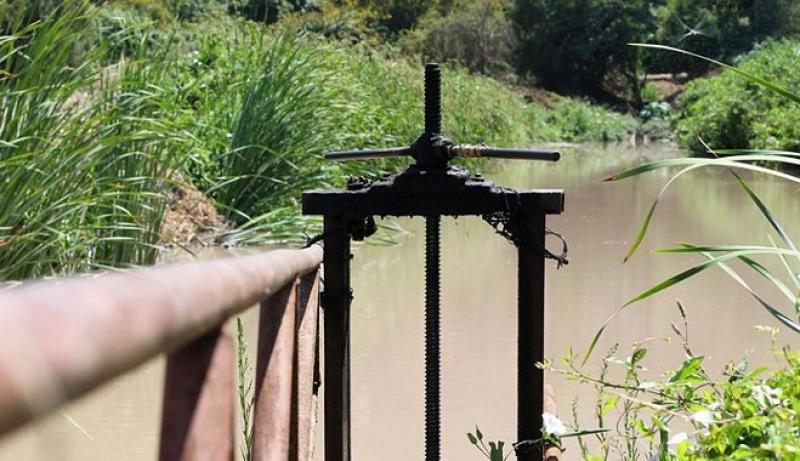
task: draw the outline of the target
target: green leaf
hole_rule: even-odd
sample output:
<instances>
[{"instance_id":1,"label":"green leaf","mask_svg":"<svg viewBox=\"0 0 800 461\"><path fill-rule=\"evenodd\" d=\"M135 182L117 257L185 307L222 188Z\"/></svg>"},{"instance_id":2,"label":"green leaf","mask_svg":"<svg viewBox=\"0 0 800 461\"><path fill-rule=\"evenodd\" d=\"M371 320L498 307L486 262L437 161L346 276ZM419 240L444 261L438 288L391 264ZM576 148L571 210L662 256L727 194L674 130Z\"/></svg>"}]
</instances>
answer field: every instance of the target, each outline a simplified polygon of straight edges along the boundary
<instances>
[{"instance_id":1,"label":"green leaf","mask_svg":"<svg viewBox=\"0 0 800 461\"><path fill-rule=\"evenodd\" d=\"M612 430L603 428L597 429L590 429L582 430L574 432L566 433L559 436L559 438L580 437L582 436L595 434L606 433L610 432Z\"/></svg>"},{"instance_id":2,"label":"green leaf","mask_svg":"<svg viewBox=\"0 0 800 461\"><path fill-rule=\"evenodd\" d=\"M705 166L702 164L688 166L671 177L665 185L661 189L653 202L635 239L634 242L624 257L623 262L627 262L635 253L643 241L652 220L653 215L660 200L672 183L684 174L692 170Z\"/></svg>"},{"instance_id":3,"label":"green leaf","mask_svg":"<svg viewBox=\"0 0 800 461\"><path fill-rule=\"evenodd\" d=\"M476 435L478 440L483 440L483 435L477 426L476 427Z\"/></svg>"},{"instance_id":4,"label":"green leaf","mask_svg":"<svg viewBox=\"0 0 800 461\"><path fill-rule=\"evenodd\" d=\"M647 348L637 347L632 355L631 360L631 366L633 367L645 357L647 353Z\"/></svg>"},{"instance_id":5,"label":"green leaf","mask_svg":"<svg viewBox=\"0 0 800 461\"><path fill-rule=\"evenodd\" d=\"M704 360L704 356L696 356L688 359L684 361L679 369L667 380L672 383L679 383L687 381L690 378L696 376L702 366Z\"/></svg>"},{"instance_id":6,"label":"green leaf","mask_svg":"<svg viewBox=\"0 0 800 461\"><path fill-rule=\"evenodd\" d=\"M471 444L475 445L479 442L478 441L475 437L475 436L470 433L468 433L466 434Z\"/></svg>"},{"instance_id":7,"label":"green leaf","mask_svg":"<svg viewBox=\"0 0 800 461\"><path fill-rule=\"evenodd\" d=\"M739 184L759 209L776 232L781 238L792 250L797 251L796 247L783 228L768 208L758 196L742 178L739 174L732 170L731 172L737 180Z\"/></svg>"},{"instance_id":8,"label":"green leaf","mask_svg":"<svg viewBox=\"0 0 800 461\"><path fill-rule=\"evenodd\" d=\"M775 318L796 333L800 333L800 324L791 319L768 303L751 288L737 273L726 264L722 263L719 263L719 267L723 269L725 272L742 286ZM712 258L711 254L703 254L708 258Z\"/></svg>"},{"instance_id":9,"label":"green leaf","mask_svg":"<svg viewBox=\"0 0 800 461\"><path fill-rule=\"evenodd\" d=\"M607 399L603 404L601 410L601 416L607 415L610 411L614 409L620 400L620 395L613 395Z\"/></svg>"}]
</instances>

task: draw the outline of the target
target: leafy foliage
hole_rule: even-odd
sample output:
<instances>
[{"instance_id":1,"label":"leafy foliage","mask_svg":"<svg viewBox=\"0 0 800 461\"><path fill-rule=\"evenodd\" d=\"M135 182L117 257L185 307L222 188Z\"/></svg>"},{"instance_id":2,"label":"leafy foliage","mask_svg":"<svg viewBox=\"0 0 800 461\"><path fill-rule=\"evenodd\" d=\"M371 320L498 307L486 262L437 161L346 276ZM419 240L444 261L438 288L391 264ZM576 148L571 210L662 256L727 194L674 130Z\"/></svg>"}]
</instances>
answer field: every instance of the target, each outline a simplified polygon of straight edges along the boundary
<instances>
[{"instance_id":1,"label":"leafy foliage","mask_svg":"<svg viewBox=\"0 0 800 461\"><path fill-rule=\"evenodd\" d=\"M634 344L629 357L617 357L618 346L614 345L605 357L598 375L589 374L574 363L574 356L569 355L563 359L564 368L558 368L549 363L543 365L545 369L574 380L593 385L598 391L597 417L601 421L611 412L618 412L620 420L627 422L617 432L600 438L600 454L594 453L584 441L580 440L582 458L587 460L606 459L613 453L620 459L657 459L661 461L695 461L715 459L752 459L757 460L796 459L798 454L800 414L800 356L787 347L775 353L784 366L770 374L765 367L750 369L748 359L727 363L722 373L723 379L715 380L705 369L703 356L694 354L688 342L688 324L682 304L683 327L671 323L687 357L673 370L656 379L645 380L642 375L648 368L644 359L647 351L645 342ZM609 379L609 367L624 368L624 381L617 381ZM773 342L778 330L760 327L764 331L771 332Z\"/></svg>"},{"instance_id":2,"label":"leafy foliage","mask_svg":"<svg viewBox=\"0 0 800 461\"><path fill-rule=\"evenodd\" d=\"M674 114L678 139L681 144L696 152L704 150L699 138L719 149L756 147L765 149L800 150L800 112L793 101L768 89L741 78L733 71L725 70L720 75L690 82L682 96L678 100ZM756 75L775 84L794 92L800 91L800 81L795 70L797 60L800 55L800 44L793 42L768 42L756 49L739 64L739 69L752 75Z\"/></svg>"},{"instance_id":3,"label":"leafy foliage","mask_svg":"<svg viewBox=\"0 0 800 461\"><path fill-rule=\"evenodd\" d=\"M444 14L438 10L431 10L419 20L415 28L403 37L400 45L411 53L421 56L424 60L457 63L474 72L497 76L509 73L512 69L512 55L515 45L515 36L507 12L511 2L504 0L458 0L450 12Z\"/></svg>"},{"instance_id":4,"label":"leafy foliage","mask_svg":"<svg viewBox=\"0 0 800 461\"><path fill-rule=\"evenodd\" d=\"M352 9L362 11L368 24L380 34L385 37L394 37L400 32L412 28L422 16L433 9L442 12L446 11L452 0L345 0L345 5Z\"/></svg>"},{"instance_id":5,"label":"leafy foliage","mask_svg":"<svg viewBox=\"0 0 800 461\"><path fill-rule=\"evenodd\" d=\"M797 22L795 1L787 0L756 0L733 2L725 0L670 0L655 9L658 26L655 36L655 42L663 44L670 44L709 57L728 60L750 50L758 43L769 37L781 37L786 35ZM709 64L683 56L660 53L648 53L648 69L653 72L676 72L685 71L698 76L708 69Z\"/></svg>"}]
</instances>

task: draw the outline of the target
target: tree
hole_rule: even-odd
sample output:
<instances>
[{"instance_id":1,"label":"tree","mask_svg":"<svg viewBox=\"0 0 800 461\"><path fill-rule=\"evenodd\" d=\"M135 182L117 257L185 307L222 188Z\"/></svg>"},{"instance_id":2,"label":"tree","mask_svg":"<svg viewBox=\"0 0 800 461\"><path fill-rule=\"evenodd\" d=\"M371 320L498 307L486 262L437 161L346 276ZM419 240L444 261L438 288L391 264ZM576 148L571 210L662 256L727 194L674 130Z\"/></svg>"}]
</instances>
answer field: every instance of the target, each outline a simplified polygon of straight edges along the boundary
<instances>
[{"instance_id":1,"label":"tree","mask_svg":"<svg viewBox=\"0 0 800 461\"><path fill-rule=\"evenodd\" d=\"M367 14L369 21L378 32L385 37L394 37L399 32L412 28L422 16L432 9L445 13L452 0L343 0L344 4L351 8L360 10Z\"/></svg>"},{"instance_id":2,"label":"tree","mask_svg":"<svg viewBox=\"0 0 800 461\"><path fill-rule=\"evenodd\" d=\"M515 37L507 12L511 2L507 0L456 0L451 11L445 15L438 11L431 11L420 19L414 30L404 35L402 43L405 47L429 60L458 63L473 72L496 75L507 74L511 69L511 60Z\"/></svg>"},{"instance_id":3,"label":"tree","mask_svg":"<svg viewBox=\"0 0 800 461\"><path fill-rule=\"evenodd\" d=\"M652 16L649 2L645 0L516 0L511 15L517 37L516 67L520 73L534 76L541 85L552 90L576 94L583 94L606 100L638 100L641 84L638 73L640 66L639 51L627 43L646 40L652 27Z\"/></svg>"},{"instance_id":4,"label":"tree","mask_svg":"<svg viewBox=\"0 0 800 461\"><path fill-rule=\"evenodd\" d=\"M750 50L758 43L770 37L781 37L797 28L797 7L796 0L669 0L656 8L655 13L658 26L655 35L655 42L674 46L706 56L726 60L731 60ZM708 68L708 63L684 56L659 53L649 53L646 59L646 66L650 72L687 72L692 76L702 75Z\"/></svg>"}]
</instances>

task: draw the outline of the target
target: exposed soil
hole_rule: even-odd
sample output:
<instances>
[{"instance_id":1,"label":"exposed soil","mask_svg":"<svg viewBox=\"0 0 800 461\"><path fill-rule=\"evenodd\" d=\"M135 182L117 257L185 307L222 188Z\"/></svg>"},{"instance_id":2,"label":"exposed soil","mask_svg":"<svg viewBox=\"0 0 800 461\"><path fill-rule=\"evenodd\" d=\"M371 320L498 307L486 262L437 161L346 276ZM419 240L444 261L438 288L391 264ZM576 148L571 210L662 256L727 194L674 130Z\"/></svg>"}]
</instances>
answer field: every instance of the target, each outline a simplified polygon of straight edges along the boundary
<instances>
[{"instance_id":1,"label":"exposed soil","mask_svg":"<svg viewBox=\"0 0 800 461\"><path fill-rule=\"evenodd\" d=\"M160 233L162 242L191 246L209 246L214 244L217 236L231 227L230 223L222 216L218 212L213 202L195 188L176 176L175 183L171 190L171 202L163 220Z\"/></svg>"},{"instance_id":2,"label":"exposed soil","mask_svg":"<svg viewBox=\"0 0 800 461\"><path fill-rule=\"evenodd\" d=\"M544 89L530 86L520 85L516 85L512 88L519 94L521 94L526 102L539 104L547 108L552 109L558 105L558 96L555 94Z\"/></svg>"},{"instance_id":3,"label":"exposed soil","mask_svg":"<svg viewBox=\"0 0 800 461\"><path fill-rule=\"evenodd\" d=\"M688 78L685 74L650 74L646 76L646 81L657 88L663 100L668 102L672 102L682 93Z\"/></svg>"}]
</instances>

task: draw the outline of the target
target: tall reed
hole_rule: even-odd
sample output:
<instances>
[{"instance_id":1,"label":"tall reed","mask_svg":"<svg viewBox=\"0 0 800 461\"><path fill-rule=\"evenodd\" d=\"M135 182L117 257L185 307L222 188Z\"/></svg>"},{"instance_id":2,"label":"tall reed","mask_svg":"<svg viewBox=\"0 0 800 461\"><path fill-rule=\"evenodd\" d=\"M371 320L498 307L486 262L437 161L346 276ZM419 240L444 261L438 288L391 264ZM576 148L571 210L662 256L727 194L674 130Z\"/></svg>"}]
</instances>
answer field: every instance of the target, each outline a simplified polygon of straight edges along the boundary
<instances>
[{"instance_id":1,"label":"tall reed","mask_svg":"<svg viewBox=\"0 0 800 461\"><path fill-rule=\"evenodd\" d=\"M0 40L0 220L0 279L15 279L83 271L98 267L148 263L154 260L167 185L160 178L169 177L171 168L170 145L181 137L159 112L160 80L163 72L151 63L129 59L111 67L102 68L104 49L95 45L76 60L76 44L91 42L88 33L93 11L87 1L70 0L62 3L41 21L14 31Z\"/></svg>"}]
</instances>

